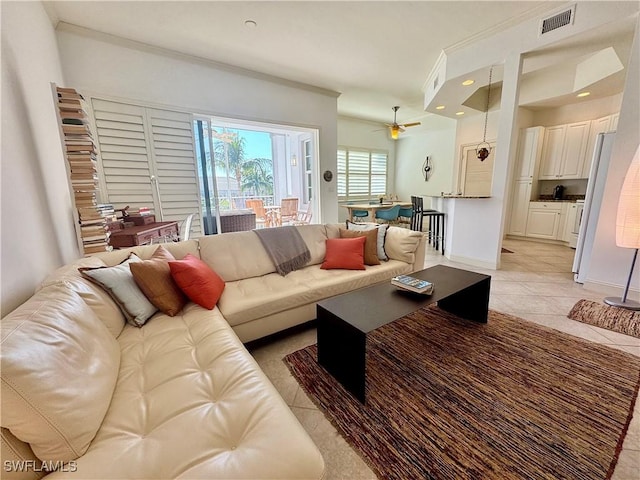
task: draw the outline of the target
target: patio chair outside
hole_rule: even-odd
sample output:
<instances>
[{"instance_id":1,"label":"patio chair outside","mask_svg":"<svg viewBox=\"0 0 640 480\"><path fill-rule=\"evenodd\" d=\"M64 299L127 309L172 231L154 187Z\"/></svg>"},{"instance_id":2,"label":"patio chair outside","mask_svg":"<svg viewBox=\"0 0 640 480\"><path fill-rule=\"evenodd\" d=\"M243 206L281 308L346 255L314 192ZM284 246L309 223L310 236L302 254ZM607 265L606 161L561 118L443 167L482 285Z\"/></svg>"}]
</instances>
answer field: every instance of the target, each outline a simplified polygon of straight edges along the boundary
<instances>
[{"instance_id":1,"label":"patio chair outside","mask_svg":"<svg viewBox=\"0 0 640 480\"><path fill-rule=\"evenodd\" d=\"M246 207L250 209L255 213L256 217L256 224L257 228L262 228L265 226L266 218L266 212L264 206L263 199L246 199L245 201Z\"/></svg>"},{"instance_id":2,"label":"patio chair outside","mask_svg":"<svg viewBox=\"0 0 640 480\"><path fill-rule=\"evenodd\" d=\"M310 224L312 216L312 205L310 202L306 211L299 211L298 210L296 219L293 222L294 225L299 225Z\"/></svg>"},{"instance_id":3,"label":"patio chair outside","mask_svg":"<svg viewBox=\"0 0 640 480\"><path fill-rule=\"evenodd\" d=\"M281 210L280 214L282 223L288 222L292 222L296 220L298 213L299 198L285 198L281 200Z\"/></svg>"}]
</instances>

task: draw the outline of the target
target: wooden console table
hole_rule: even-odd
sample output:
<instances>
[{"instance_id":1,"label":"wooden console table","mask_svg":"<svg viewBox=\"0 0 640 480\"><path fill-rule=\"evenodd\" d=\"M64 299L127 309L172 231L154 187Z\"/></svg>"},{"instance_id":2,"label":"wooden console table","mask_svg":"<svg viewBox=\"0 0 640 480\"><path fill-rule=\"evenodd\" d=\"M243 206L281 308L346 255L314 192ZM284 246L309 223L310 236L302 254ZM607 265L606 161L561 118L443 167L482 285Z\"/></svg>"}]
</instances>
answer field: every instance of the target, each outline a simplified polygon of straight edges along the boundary
<instances>
[{"instance_id":1,"label":"wooden console table","mask_svg":"<svg viewBox=\"0 0 640 480\"><path fill-rule=\"evenodd\" d=\"M144 225L139 225L112 232L109 242L114 248L123 248L141 245L150 244L153 240L158 238L178 236L178 223L175 221L168 221L166 222L157 222Z\"/></svg>"}]
</instances>

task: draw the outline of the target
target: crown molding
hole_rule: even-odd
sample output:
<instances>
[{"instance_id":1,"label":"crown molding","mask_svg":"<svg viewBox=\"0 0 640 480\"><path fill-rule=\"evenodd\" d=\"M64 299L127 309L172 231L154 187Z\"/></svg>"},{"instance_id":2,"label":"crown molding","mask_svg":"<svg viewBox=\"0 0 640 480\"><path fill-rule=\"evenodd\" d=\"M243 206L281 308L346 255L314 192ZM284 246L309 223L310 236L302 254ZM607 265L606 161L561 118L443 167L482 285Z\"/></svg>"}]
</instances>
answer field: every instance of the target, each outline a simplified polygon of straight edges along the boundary
<instances>
[{"instance_id":1,"label":"crown molding","mask_svg":"<svg viewBox=\"0 0 640 480\"><path fill-rule=\"evenodd\" d=\"M563 5L573 5L575 1L571 2L545 2L505 21L492 26L479 33L454 44L444 49L444 53L448 54L467 47L476 43L481 40L491 37L496 34L511 28L526 21L537 18L546 13L557 11Z\"/></svg>"},{"instance_id":2,"label":"crown molding","mask_svg":"<svg viewBox=\"0 0 640 480\"><path fill-rule=\"evenodd\" d=\"M219 70L281 85L311 92L335 98L339 97L341 93L332 90L279 77L245 68L219 62L202 57L183 53L173 50L160 47L91 29L62 21L55 26L57 31L69 33L140 51L205 66Z\"/></svg>"}]
</instances>

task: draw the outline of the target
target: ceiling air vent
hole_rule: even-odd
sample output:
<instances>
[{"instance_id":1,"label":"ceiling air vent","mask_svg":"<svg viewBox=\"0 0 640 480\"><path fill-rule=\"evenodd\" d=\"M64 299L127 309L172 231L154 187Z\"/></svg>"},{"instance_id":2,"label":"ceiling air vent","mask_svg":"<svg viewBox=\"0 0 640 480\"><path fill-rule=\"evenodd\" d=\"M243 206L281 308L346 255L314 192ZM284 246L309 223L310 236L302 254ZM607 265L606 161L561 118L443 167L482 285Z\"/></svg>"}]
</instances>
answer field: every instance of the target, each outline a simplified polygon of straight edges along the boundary
<instances>
[{"instance_id":1,"label":"ceiling air vent","mask_svg":"<svg viewBox=\"0 0 640 480\"><path fill-rule=\"evenodd\" d=\"M575 3L572 7L566 10L547 18L543 19L541 22L541 27L540 34L542 35L565 26L572 24L574 19L575 11Z\"/></svg>"}]
</instances>

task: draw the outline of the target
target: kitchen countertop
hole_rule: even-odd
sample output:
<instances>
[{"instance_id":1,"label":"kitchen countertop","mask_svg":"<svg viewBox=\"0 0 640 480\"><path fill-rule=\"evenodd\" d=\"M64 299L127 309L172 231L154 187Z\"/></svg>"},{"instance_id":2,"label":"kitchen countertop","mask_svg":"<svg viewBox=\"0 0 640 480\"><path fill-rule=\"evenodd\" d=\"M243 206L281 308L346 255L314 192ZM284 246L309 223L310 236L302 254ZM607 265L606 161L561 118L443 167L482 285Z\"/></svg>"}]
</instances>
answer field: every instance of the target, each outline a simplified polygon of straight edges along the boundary
<instances>
[{"instance_id":1,"label":"kitchen countertop","mask_svg":"<svg viewBox=\"0 0 640 480\"><path fill-rule=\"evenodd\" d=\"M538 199L533 201L548 202L574 202L577 200L584 200L586 196L582 195L567 195L559 200L553 199L553 195L540 195Z\"/></svg>"},{"instance_id":2,"label":"kitchen countertop","mask_svg":"<svg viewBox=\"0 0 640 480\"><path fill-rule=\"evenodd\" d=\"M435 197L448 198L461 198L474 199L491 198L490 196L468 195L445 194L444 194L440 194L442 195L435 195Z\"/></svg>"}]
</instances>

